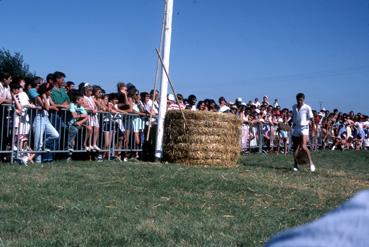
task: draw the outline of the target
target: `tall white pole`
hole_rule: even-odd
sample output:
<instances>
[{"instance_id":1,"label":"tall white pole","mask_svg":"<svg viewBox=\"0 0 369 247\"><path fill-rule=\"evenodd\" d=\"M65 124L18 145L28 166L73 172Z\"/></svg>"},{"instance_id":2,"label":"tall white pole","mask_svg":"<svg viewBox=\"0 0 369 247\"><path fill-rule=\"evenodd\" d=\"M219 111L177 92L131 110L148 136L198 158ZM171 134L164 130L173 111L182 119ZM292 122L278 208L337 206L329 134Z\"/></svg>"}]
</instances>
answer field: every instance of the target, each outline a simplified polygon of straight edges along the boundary
<instances>
[{"instance_id":1,"label":"tall white pole","mask_svg":"<svg viewBox=\"0 0 369 247\"><path fill-rule=\"evenodd\" d=\"M164 69L162 68L161 78L160 97L160 103L158 123L157 134L156 138L155 159L161 159L163 155L163 147L164 125L165 117L167 109L167 102L168 82L168 78L166 77ZM164 35L163 48L162 53L163 63L169 74L169 72L170 49L171 45L172 22L173 4L173 0L165 0L165 4L166 8L164 26L165 24Z\"/></svg>"}]
</instances>

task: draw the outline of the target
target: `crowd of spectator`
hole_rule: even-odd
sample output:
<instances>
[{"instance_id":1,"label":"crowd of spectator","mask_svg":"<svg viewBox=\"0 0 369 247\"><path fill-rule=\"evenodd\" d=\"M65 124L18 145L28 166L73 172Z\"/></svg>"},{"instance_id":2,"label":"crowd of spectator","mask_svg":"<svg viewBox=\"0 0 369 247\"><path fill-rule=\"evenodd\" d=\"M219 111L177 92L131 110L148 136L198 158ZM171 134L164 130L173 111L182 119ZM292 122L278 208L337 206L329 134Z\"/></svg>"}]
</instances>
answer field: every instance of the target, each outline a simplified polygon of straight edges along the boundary
<instances>
[{"instance_id":1,"label":"crowd of spectator","mask_svg":"<svg viewBox=\"0 0 369 247\"><path fill-rule=\"evenodd\" d=\"M156 89L149 92L140 92L133 84L118 82L116 92L106 93L102 87L85 82L78 85L71 81L65 82L66 74L58 71L47 75L46 79L35 77L30 79L16 78L6 72L0 75L0 104L1 137L0 141L1 151L5 151L10 149L24 151L23 156L19 157L23 164L34 162L39 163L52 161L56 156L50 151L61 150L66 150L71 154L76 150L78 136L83 132L81 147L85 152L95 152L98 160L113 158L124 161L129 157L140 158L141 153L137 151L109 153L105 151L115 144L117 150L140 150L146 139L146 133L149 125L156 125L155 115L159 113L159 93ZM186 98L181 94L174 95L167 95L167 110L185 110L218 112L224 114L236 114L242 122L241 146L243 154L259 148L266 152L288 153L290 148L291 114L290 109L281 107L277 99L270 103L268 96L264 96L260 102L258 98L245 102L239 97L233 102L227 101L224 97L220 97L218 101L207 99L198 101L196 95L190 95ZM314 117L310 127L310 146L312 150L322 149L357 150L369 148L369 121L368 116L355 112L343 113L336 109L331 112L323 108L318 111L313 111ZM5 106L14 105L15 117L9 120ZM129 121L123 120L125 115L130 115ZM67 136L66 140L61 141L61 135ZM15 143L8 143L11 139ZM67 159L72 159L70 154Z\"/></svg>"}]
</instances>

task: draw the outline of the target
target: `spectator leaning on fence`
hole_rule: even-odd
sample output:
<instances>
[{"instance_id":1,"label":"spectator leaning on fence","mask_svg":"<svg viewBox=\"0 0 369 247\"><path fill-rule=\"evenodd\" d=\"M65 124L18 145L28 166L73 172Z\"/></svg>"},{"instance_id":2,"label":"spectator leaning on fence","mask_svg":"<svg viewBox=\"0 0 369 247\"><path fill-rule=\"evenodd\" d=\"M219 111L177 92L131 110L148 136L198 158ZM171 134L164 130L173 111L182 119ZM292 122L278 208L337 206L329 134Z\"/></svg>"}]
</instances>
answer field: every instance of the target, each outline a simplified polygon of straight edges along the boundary
<instances>
[{"instance_id":1,"label":"spectator leaning on fence","mask_svg":"<svg viewBox=\"0 0 369 247\"><path fill-rule=\"evenodd\" d=\"M49 120L49 110L57 110L57 108L54 104L50 96L53 88L52 84L48 83L43 83L38 90L39 96L37 96L35 104L41 109L37 111L33 124L34 142L34 149L36 152L45 151L50 151L50 143L52 143L59 138L59 134ZM40 153L38 153L35 158L37 163L42 163L42 157ZM48 158L44 161L48 162L53 161Z\"/></svg>"},{"instance_id":2,"label":"spectator leaning on fence","mask_svg":"<svg viewBox=\"0 0 369 247\"><path fill-rule=\"evenodd\" d=\"M51 95L52 99L54 102L56 106L61 107L68 109L69 103L70 103L70 99L65 89L64 84L65 74L62 72L56 71L52 76L53 85L53 89Z\"/></svg>"},{"instance_id":3,"label":"spectator leaning on fence","mask_svg":"<svg viewBox=\"0 0 369 247\"><path fill-rule=\"evenodd\" d=\"M98 114L98 110L97 105L93 96L93 87L87 83L85 83L83 90L84 99L83 106L87 111L88 112L89 118L87 124L87 133L85 137L84 144L85 150L88 151L96 150L97 151L101 151L101 150L97 145L97 141L99 137L99 127L100 129Z\"/></svg>"},{"instance_id":4,"label":"spectator leaning on fence","mask_svg":"<svg viewBox=\"0 0 369 247\"><path fill-rule=\"evenodd\" d=\"M82 95L78 94L79 95L73 95L72 98L72 102L69 106L70 118L68 122L69 131L68 132L68 142L67 146L69 151L72 152L74 151L74 145L75 145L74 141L78 133L78 132L87 121L88 121L89 117L86 110L83 108L84 99Z\"/></svg>"},{"instance_id":5,"label":"spectator leaning on fence","mask_svg":"<svg viewBox=\"0 0 369 247\"><path fill-rule=\"evenodd\" d=\"M10 104L12 103L12 99L9 85L12 81L12 76L8 73L0 73L0 104Z\"/></svg>"},{"instance_id":6,"label":"spectator leaning on fence","mask_svg":"<svg viewBox=\"0 0 369 247\"><path fill-rule=\"evenodd\" d=\"M16 112L14 122L14 131L15 141L13 149L17 150L19 146L20 151L23 149L23 142L28 139L30 128L30 120L28 112L28 108L34 108L34 105L29 102L29 99L26 93L22 91L22 86L18 83L13 83L9 86L11 87L11 92L13 99L13 104L14 102Z\"/></svg>"}]
</instances>

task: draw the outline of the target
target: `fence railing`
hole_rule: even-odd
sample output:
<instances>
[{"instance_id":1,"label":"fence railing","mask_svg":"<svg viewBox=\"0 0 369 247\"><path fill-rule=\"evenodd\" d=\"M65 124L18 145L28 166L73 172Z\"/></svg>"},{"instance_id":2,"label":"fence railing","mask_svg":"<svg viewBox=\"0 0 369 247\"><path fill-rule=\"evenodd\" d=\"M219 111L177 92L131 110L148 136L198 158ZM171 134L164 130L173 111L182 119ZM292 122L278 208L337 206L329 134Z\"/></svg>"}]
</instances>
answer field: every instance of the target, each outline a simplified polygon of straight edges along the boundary
<instances>
[{"instance_id":1,"label":"fence railing","mask_svg":"<svg viewBox=\"0 0 369 247\"><path fill-rule=\"evenodd\" d=\"M252 152L265 153L269 151L284 152L290 152L292 148L292 136L291 131L284 131L280 129L277 125L273 125L269 123L259 122L260 123L247 124L243 124L241 130L241 149L243 153ZM312 132L310 133L308 145L310 149L314 151L318 149L323 147L323 135L322 131L319 126L314 133Z\"/></svg>"},{"instance_id":2,"label":"fence railing","mask_svg":"<svg viewBox=\"0 0 369 247\"><path fill-rule=\"evenodd\" d=\"M19 161L23 162L28 158L33 159L37 162L50 161L56 158L69 158L73 156L79 158L77 154L87 154L95 159L100 159L104 158L109 160L115 157L123 157L124 153L141 152L148 127L148 117L134 114L122 113L113 114L109 112L99 112L95 114L89 113L87 121L80 126L76 125L71 114L68 110L50 111L34 108L25 108L20 112L12 105L0 105L0 121L1 125L0 134L0 156L10 162Z\"/></svg>"},{"instance_id":3,"label":"fence railing","mask_svg":"<svg viewBox=\"0 0 369 247\"><path fill-rule=\"evenodd\" d=\"M34 108L24 108L21 112L12 105L2 105L0 108L0 158L12 162L17 161L33 160L40 162L56 159L86 158L99 160L103 159L110 160L117 157L122 157L129 152L131 156L142 154L148 129L148 117L139 115L124 113L113 114L109 112L99 112L95 114L89 113L88 121L78 127L74 122L69 110L50 111ZM282 131L277 125L266 122L258 122L250 124L243 124L241 128L241 152L246 153L251 152L264 153L272 151L289 153L292 148L292 138L291 131ZM309 145L312 151L334 144L334 136L331 141L323 132L319 125L316 130L310 132ZM154 142L155 134L151 133L150 143L148 152L154 153L152 147ZM152 133L156 128L151 128Z\"/></svg>"}]
</instances>

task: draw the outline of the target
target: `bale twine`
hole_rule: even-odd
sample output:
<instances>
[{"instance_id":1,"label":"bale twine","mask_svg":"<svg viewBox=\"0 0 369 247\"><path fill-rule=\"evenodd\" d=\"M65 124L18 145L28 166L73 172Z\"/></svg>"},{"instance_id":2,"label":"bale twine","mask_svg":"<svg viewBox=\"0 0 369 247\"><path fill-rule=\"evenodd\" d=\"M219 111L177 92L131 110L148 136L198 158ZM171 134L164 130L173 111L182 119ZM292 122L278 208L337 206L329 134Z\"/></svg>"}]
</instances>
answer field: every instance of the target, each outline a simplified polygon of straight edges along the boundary
<instances>
[{"instance_id":1,"label":"bale twine","mask_svg":"<svg viewBox=\"0 0 369 247\"><path fill-rule=\"evenodd\" d=\"M234 115L208 112L197 112L185 110L184 113L187 125L185 126L181 111L168 111L165 122L164 151L164 159L170 162L191 165L222 166L232 167L235 166L240 155L240 145L241 123L239 119Z\"/></svg>"}]
</instances>

